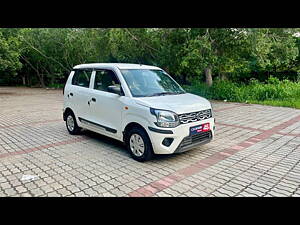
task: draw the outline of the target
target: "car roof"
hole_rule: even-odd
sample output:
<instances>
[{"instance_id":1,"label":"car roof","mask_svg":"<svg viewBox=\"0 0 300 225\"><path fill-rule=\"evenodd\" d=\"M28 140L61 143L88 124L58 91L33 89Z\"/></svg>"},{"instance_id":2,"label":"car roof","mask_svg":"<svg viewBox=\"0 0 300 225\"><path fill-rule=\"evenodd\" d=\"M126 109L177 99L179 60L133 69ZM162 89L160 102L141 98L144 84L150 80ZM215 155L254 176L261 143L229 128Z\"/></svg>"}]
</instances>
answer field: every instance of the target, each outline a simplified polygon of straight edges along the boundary
<instances>
[{"instance_id":1,"label":"car roof","mask_svg":"<svg viewBox=\"0 0 300 225\"><path fill-rule=\"evenodd\" d=\"M161 70L161 68L154 66L138 64L120 63L91 63L89 64L82 64L74 66L73 69L95 69L110 68L127 69L156 69Z\"/></svg>"}]
</instances>

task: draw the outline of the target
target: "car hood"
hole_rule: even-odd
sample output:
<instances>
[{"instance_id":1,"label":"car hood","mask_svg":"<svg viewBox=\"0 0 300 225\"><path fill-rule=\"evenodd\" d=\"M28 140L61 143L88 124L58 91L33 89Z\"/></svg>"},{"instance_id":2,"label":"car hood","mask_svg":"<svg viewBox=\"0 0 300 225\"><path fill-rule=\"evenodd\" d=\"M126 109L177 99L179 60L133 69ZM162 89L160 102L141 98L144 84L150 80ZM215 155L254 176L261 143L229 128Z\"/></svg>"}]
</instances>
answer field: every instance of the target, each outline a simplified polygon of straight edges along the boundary
<instances>
[{"instance_id":1,"label":"car hood","mask_svg":"<svg viewBox=\"0 0 300 225\"><path fill-rule=\"evenodd\" d=\"M193 94L187 93L184 94L174 95L157 96L149 97L135 98L136 103L144 106L153 108L158 109L162 109L172 111L178 114L193 112L212 108L210 102L206 99L202 97Z\"/></svg>"}]
</instances>

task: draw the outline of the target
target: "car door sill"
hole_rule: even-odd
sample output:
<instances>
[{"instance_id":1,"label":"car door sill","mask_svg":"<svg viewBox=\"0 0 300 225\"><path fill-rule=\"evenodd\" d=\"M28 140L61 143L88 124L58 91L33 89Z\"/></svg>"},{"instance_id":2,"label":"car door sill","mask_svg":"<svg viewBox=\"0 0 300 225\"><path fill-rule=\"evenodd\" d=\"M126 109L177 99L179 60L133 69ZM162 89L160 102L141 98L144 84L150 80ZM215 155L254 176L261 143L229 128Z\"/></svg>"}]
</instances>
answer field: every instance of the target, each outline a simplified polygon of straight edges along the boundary
<instances>
[{"instance_id":1,"label":"car door sill","mask_svg":"<svg viewBox=\"0 0 300 225\"><path fill-rule=\"evenodd\" d=\"M103 125L98 124L94 122L84 119L80 117L79 118L78 117L79 121L85 124L89 125L93 125L103 129L103 128L107 131L113 133L117 133L117 130L114 129Z\"/></svg>"}]
</instances>

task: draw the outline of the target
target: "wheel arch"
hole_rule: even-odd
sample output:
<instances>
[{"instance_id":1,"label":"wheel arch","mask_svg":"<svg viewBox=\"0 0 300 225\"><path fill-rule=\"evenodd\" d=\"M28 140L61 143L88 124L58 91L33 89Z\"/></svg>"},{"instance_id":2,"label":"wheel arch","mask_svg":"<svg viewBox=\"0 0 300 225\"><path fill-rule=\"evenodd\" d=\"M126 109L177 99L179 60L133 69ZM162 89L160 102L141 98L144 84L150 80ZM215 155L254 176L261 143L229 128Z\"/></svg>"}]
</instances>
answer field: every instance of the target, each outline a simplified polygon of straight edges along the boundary
<instances>
[{"instance_id":1,"label":"wheel arch","mask_svg":"<svg viewBox=\"0 0 300 225\"><path fill-rule=\"evenodd\" d=\"M152 141L146 129L140 124L136 122L131 122L127 124L123 132L123 141L129 151L130 151L133 158L141 162L151 159L154 155L156 153L154 153ZM146 144L148 141L148 147L144 147L148 149L146 155L143 159L139 159L135 158L138 156L134 156L133 152L130 150L129 143L129 138L130 130L134 129L135 128L142 130L144 134L148 140L144 140Z\"/></svg>"},{"instance_id":2,"label":"wheel arch","mask_svg":"<svg viewBox=\"0 0 300 225\"><path fill-rule=\"evenodd\" d=\"M63 116L63 120L66 121L66 117L68 113L71 113L75 115L72 109L68 107L64 110Z\"/></svg>"},{"instance_id":3,"label":"wheel arch","mask_svg":"<svg viewBox=\"0 0 300 225\"><path fill-rule=\"evenodd\" d=\"M149 140L150 139L149 135L147 131L142 125L137 122L132 122L128 123L125 127L123 131L123 141L125 144L128 137L127 135L129 131L135 127L137 127L143 129L148 136Z\"/></svg>"}]
</instances>

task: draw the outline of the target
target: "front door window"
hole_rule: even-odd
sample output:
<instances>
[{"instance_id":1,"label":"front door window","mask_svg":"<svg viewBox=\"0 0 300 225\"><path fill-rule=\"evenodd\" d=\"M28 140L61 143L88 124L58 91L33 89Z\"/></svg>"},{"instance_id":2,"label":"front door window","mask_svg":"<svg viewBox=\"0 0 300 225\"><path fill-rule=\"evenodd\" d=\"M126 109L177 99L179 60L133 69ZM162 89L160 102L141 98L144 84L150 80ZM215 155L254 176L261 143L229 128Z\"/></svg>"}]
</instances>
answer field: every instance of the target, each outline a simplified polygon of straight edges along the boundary
<instances>
[{"instance_id":1,"label":"front door window","mask_svg":"<svg viewBox=\"0 0 300 225\"><path fill-rule=\"evenodd\" d=\"M99 70L101 71L96 71L94 87L94 89L102 91L109 92L108 89L109 86L120 86L120 83L114 72L110 70Z\"/></svg>"}]
</instances>

